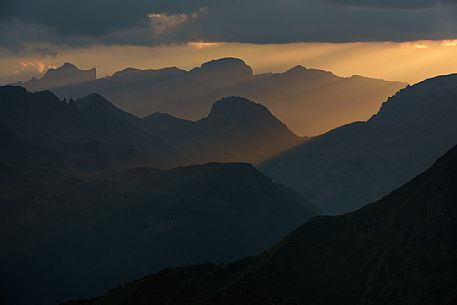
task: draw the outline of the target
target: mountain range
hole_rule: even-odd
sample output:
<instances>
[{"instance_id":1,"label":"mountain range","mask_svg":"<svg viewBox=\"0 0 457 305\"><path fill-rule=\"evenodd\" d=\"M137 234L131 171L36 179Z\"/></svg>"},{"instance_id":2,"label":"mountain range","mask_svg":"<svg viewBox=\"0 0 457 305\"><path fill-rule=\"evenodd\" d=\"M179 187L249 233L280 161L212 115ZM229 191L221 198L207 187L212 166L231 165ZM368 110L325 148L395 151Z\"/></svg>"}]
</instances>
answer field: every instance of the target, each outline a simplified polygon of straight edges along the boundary
<instances>
[{"instance_id":1,"label":"mountain range","mask_svg":"<svg viewBox=\"0 0 457 305\"><path fill-rule=\"evenodd\" d=\"M213 163L168 169L182 164L203 163L216 160L260 162L305 140L295 135L264 106L240 97L229 97L215 103L207 117L196 122L181 120L161 113L140 119L121 110L97 93L75 100L61 100L49 91L32 93L21 87L0 86L0 139L2 146L0 153L0 244L5 245L0 254L0 301L20 305L24 304L51 305L70 299L93 296L122 283L169 266L205 262L225 262L264 251L308 218L320 214L320 210L293 191L270 180L247 163Z\"/></svg>"},{"instance_id":2,"label":"mountain range","mask_svg":"<svg viewBox=\"0 0 457 305\"><path fill-rule=\"evenodd\" d=\"M94 159L108 159L113 158L121 164L147 165L152 167L167 168L175 166L211 162L248 162L257 163L268 159L301 143L304 139L295 135L263 106L240 97L230 97L216 102L207 117L196 122L181 120L165 114L155 114L141 119L119 109L99 94L92 94L78 100L62 101L49 91L31 93L20 87L6 86L0 88L0 121L16 135L32 144L56 150L70 157L68 165L75 159L81 158L79 152ZM94 162L88 162L85 166L92 166ZM121 155L125 155L126 160L120 160Z\"/></svg>"},{"instance_id":3,"label":"mountain range","mask_svg":"<svg viewBox=\"0 0 457 305\"><path fill-rule=\"evenodd\" d=\"M305 197L320 207L325 213L338 214L354 210L370 202L375 201L411 179L432 165L435 160L457 143L457 105L456 101L457 91L457 74L430 79L402 90L383 104L379 112L366 122L356 122L333 130L323 135L311 139L283 154L264 163L260 167L265 174L299 192Z\"/></svg>"},{"instance_id":4,"label":"mountain range","mask_svg":"<svg viewBox=\"0 0 457 305\"><path fill-rule=\"evenodd\" d=\"M296 193L282 186L275 184L250 165L238 163L229 164L211 163L204 165L179 168L167 171L150 168L137 168L89 179L63 173L49 168L39 168L25 172L14 166L3 166L0 172L0 212L2 219L0 226L0 242L4 246L0 254L0 294L4 294L8 304L56 304L68 299L87 297L99 294L112 287L170 266L204 262L226 262L266 250L286 234L309 218L319 214L319 210Z\"/></svg>"},{"instance_id":5,"label":"mountain range","mask_svg":"<svg viewBox=\"0 0 457 305\"><path fill-rule=\"evenodd\" d=\"M239 95L212 99L207 111L193 119L184 119L169 113L152 112L142 118L127 112L98 93L63 99L48 91L30 92L18 86L0 86L0 140L3 145L0 155L0 243L5 246L0 253L0 301L10 305L34 304L53 305L71 299L83 299L69 304L160 304L164 305L221 304L314 304L319 305L436 304L450 305L457 301L456 218L457 147L450 149L457 143L457 74L433 78L403 89L384 103L376 114L366 121L352 123L311 138L297 136L265 106ZM173 105L184 111L183 100L197 112L207 106L208 99L235 88L255 91L257 81L266 99L275 94L285 96L294 76L298 88L309 85L319 92L332 93L332 87L343 95L350 79L360 81L359 77L335 80L331 73L297 67L283 74L254 75L251 68L239 59L223 59L207 63L188 72L174 68L146 71L128 69L105 79L78 82L52 90L78 90L101 85L135 95L143 88L154 98L155 84L161 84L161 94L182 94L183 99ZM78 68L68 65L63 69L78 74ZM106 295L93 299L83 300L110 290ZM361 92L370 86L362 82L358 85ZM54 69L50 75L59 75L62 69ZM201 98L202 89L212 91ZM191 106L191 97L195 97L195 107ZM318 216L322 214L340 214L336 216Z\"/></svg>"},{"instance_id":6,"label":"mountain range","mask_svg":"<svg viewBox=\"0 0 457 305\"><path fill-rule=\"evenodd\" d=\"M267 304L366 305L400 304L405 305L451 305L457 302L457 200L457 146L437 161L433 167L377 202L352 213L344 215L315 217L291 233L269 251L258 256L219 266L210 264L167 269L159 273L121 286L98 298L67 303L74 305L124 305L128 304L195 305L216 304L220 305Z\"/></svg>"},{"instance_id":7,"label":"mountain range","mask_svg":"<svg viewBox=\"0 0 457 305\"><path fill-rule=\"evenodd\" d=\"M109 77L87 80L80 82L59 86L49 83L47 75L43 77L41 85L22 84L31 91L50 89L59 97L78 99L95 92L100 93L118 107L139 117L143 117L155 112L167 113L180 118L194 121L205 117L211 109L213 102L228 96L242 96L252 100L260 101L297 134L307 136L317 135L339 126L355 121L367 119L378 110L383 101L407 84L399 82L392 82L356 76L346 78L336 76L330 72L297 66L283 73L268 73L253 75L253 69L240 59L234 58L225 58L211 61L189 71L182 70L174 67L157 70L144 70L129 68L115 73ZM74 75L69 79L84 78L86 72L72 68ZM51 70L55 73L62 70L60 78L66 79L65 71L72 65L66 64L61 69Z\"/></svg>"}]
</instances>

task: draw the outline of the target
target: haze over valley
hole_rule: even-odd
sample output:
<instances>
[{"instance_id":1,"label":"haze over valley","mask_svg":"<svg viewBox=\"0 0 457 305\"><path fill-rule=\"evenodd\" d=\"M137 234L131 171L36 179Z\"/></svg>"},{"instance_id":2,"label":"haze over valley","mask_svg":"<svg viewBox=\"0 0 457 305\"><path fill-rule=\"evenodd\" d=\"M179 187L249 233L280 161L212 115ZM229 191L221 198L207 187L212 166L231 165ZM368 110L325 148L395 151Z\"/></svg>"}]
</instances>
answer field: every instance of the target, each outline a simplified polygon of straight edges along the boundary
<instances>
[{"instance_id":1,"label":"haze over valley","mask_svg":"<svg viewBox=\"0 0 457 305\"><path fill-rule=\"evenodd\" d=\"M56 1L8 0L0 2L0 203L0 305L389 305L457 305L457 66L454 61L457 44L457 5L454 1L282 0L260 1L157 0L110 1L106 0Z\"/></svg>"}]
</instances>

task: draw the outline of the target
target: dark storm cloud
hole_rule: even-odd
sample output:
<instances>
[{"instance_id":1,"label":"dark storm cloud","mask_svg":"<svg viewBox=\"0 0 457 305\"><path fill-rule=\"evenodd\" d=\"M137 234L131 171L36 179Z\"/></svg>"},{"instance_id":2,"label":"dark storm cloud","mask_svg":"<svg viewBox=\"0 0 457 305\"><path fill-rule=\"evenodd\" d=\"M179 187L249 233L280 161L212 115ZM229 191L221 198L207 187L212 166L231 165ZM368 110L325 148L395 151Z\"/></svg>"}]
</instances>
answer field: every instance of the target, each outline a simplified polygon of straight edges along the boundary
<instances>
[{"instance_id":1,"label":"dark storm cloud","mask_svg":"<svg viewBox=\"0 0 457 305\"><path fill-rule=\"evenodd\" d=\"M53 58L57 56L58 54L59 53L55 50L47 48L33 48L33 53L37 54L40 58Z\"/></svg>"},{"instance_id":2,"label":"dark storm cloud","mask_svg":"<svg viewBox=\"0 0 457 305\"><path fill-rule=\"evenodd\" d=\"M13 2L8 0L0 0L0 22L11 16L11 11Z\"/></svg>"},{"instance_id":3,"label":"dark storm cloud","mask_svg":"<svg viewBox=\"0 0 457 305\"><path fill-rule=\"evenodd\" d=\"M61 45L119 44L152 45L202 40L211 41L263 43L316 42L391 41L401 41L423 39L445 39L457 37L455 0L430 1L422 0L263 0L139 0L134 1L108 0L85 0L75 1L53 0L0 0L4 9L1 14L0 28L4 34L0 36L0 46L11 48L19 48L25 44L33 42L42 42Z\"/></svg>"},{"instance_id":4,"label":"dark storm cloud","mask_svg":"<svg viewBox=\"0 0 457 305\"><path fill-rule=\"evenodd\" d=\"M328 2L345 6L361 7L386 9L390 8L399 9L417 9L430 8L448 5L457 3L457 0L324 0Z\"/></svg>"}]
</instances>

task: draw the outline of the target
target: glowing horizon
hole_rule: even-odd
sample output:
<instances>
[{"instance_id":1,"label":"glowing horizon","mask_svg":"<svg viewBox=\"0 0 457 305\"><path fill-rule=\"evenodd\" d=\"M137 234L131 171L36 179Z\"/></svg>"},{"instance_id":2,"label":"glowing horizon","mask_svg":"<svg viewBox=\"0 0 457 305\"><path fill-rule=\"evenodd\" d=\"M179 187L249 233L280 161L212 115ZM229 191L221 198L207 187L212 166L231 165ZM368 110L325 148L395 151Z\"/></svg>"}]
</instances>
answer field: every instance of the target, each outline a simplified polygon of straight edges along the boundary
<instances>
[{"instance_id":1,"label":"glowing horizon","mask_svg":"<svg viewBox=\"0 0 457 305\"><path fill-rule=\"evenodd\" d=\"M149 47L129 46L94 46L87 48L60 48L56 56L47 58L20 56L12 53L0 57L0 63L4 68L0 77L0 82L9 83L42 75L49 68L59 66L66 62L71 62L83 69L96 67L98 77L104 77L128 67L143 69L156 69L173 66L188 70L210 60L225 57L235 57L243 59L258 74L269 72L282 72L297 65L330 71L341 76L363 75L362 76L415 83L437 75L457 73L457 62L453 61L457 51L457 40L445 40L441 41L384 42L334 43L302 43L280 44L251 44L197 41L185 44Z\"/></svg>"}]
</instances>

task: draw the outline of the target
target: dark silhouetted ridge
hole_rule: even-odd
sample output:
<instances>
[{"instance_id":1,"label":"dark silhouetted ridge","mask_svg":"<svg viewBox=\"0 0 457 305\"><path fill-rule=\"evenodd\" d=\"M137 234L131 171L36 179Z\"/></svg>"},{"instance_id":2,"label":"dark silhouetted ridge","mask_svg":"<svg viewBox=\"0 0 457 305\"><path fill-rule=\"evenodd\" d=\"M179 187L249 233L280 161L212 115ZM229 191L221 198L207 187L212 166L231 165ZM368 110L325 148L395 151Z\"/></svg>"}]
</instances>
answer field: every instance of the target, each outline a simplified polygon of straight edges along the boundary
<instances>
[{"instance_id":1,"label":"dark silhouetted ridge","mask_svg":"<svg viewBox=\"0 0 457 305\"><path fill-rule=\"evenodd\" d=\"M151 158L156 160L155 166L168 166L181 160L179 154L169 145L159 138L146 132L135 124L141 120L119 109L98 94L92 94L84 98L68 103L60 100L49 91L31 93L20 87L5 86L0 88L0 120L15 134L35 145L50 147L54 149L60 149L64 146L88 143L94 141L98 141L108 144L115 144L133 148L141 152L149 154Z\"/></svg>"},{"instance_id":2,"label":"dark silhouetted ridge","mask_svg":"<svg viewBox=\"0 0 457 305\"><path fill-rule=\"evenodd\" d=\"M255 257L219 267L211 264L189 267L168 269L160 273L122 286L101 297L90 301L74 302L70 304L89 304L93 305L118 304L204 305L301 304L332 305L378 305L391 304L414 305L450 305L456 303L457 263L456 253L457 245L457 147L436 162L433 167L379 201L353 213L340 216L315 217L290 234L268 252Z\"/></svg>"},{"instance_id":3,"label":"dark silhouetted ridge","mask_svg":"<svg viewBox=\"0 0 457 305\"><path fill-rule=\"evenodd\" d=\"M26 182L32 185L27 192L13 191L25 183L17 184L11 193L0 192L1 204L0 242L6 246L0 253L0 286L4 292L8 292L9 304L55 304L70 299L87 297L101 293L110 288L169 266L208 262L226 262L266 250L288 233L309 218L318 214L315 207L292 191L275 184L249 164L224 164L212 163L168 170L138 168L111 174L102 178L85 181L76 178L53 182L50 186L42 185L46 181Z\"/></svg>"}]
</instances>

